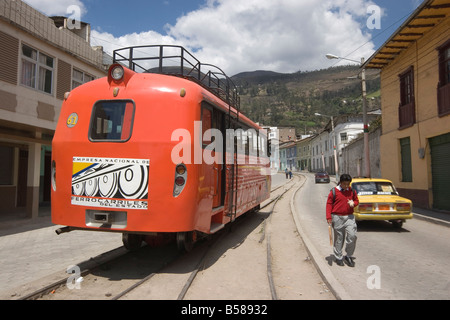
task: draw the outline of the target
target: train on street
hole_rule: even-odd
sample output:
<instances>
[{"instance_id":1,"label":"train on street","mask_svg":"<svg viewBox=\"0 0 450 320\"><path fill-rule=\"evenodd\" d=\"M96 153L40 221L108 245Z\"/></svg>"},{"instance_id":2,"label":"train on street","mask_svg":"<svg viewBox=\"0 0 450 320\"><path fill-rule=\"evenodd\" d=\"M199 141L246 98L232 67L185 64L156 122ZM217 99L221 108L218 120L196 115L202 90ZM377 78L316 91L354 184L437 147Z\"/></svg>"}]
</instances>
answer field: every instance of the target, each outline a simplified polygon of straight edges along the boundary
<instances>
[{"instance_id":1,"label":"train on street","mask_svg":"<svg viewBox=\"0 0 450 320\"><path fill-rule=\"evenodd\" d=\"M246 212L257 209L269 196L271 187L270 162L270 143L267 132L240 112L240 101L235 84L220 68L202 63L183 47L166 45L149 45L123 48L113 51L113 62L106 77L88 82L65 94L52 145L52 176L51 207L52 223L63 226L57 230L58 234L75 230L84 230L122 233L122 239L126 248L132 250L141 246L144 241L150 244L158 243L162 239L174 238L181 250L189 251L198 239L217 232Z\"/></svg>"}]
</instances>

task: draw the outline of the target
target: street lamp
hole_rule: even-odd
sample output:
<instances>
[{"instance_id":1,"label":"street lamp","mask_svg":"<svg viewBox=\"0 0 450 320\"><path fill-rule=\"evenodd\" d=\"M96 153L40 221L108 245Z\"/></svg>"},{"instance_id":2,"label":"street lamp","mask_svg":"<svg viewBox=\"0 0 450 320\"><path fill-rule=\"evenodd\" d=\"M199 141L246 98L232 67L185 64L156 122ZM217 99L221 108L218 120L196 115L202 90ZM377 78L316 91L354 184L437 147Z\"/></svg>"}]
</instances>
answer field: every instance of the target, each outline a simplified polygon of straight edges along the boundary
<instances>
[{"instance_id":1,"label":"street lamp","mask_svg":"<svg viewBox=\"0 0 450 320\"><path fill-rule=\"evenodd\" d=\"M364 142L364 155L365 176L369 178L371 177L370 168L370 164L369 141L369 136L367 116L366 91L366 85L365 68L362 68L361 73L362 100L363 118ZM365 60L363 56L360 62L358 61L341 57L331 54L326 54L327 59L339 59L346 60L358 63L360 63L360 66L364 65Z\"/></svg>"},{"instance_id":2,"label":"street lamp","mask_svg":"<svg viewBox=\"0 0 450 320\"><path fill-rule=\"evenodd\" d=\"M339 181L338 176L338 168L337 153L335 141L334 123L334 119L333 116L329 116L318 113L315 113L316 116L320 116L329 117L331 118L332 131L331 131L333 134L332 139L334 152L335 170L336 179L337 183Z\"/></svg>"}]
</instances>

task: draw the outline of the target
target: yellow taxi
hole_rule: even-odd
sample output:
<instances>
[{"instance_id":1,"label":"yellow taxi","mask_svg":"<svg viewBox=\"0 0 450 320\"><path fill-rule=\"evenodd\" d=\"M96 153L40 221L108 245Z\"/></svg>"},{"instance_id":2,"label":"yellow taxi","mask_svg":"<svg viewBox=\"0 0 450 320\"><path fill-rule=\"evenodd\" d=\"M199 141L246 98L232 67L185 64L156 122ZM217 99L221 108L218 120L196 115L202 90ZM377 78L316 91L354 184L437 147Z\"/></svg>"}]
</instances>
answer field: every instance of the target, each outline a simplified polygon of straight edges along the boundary
<instances>
[{"instance_id":1,"label":"yellow taxi","mask_svg":"<svg viewBox=\"0 0 450 320\"><path fill-rule=\"evenodd\" d=\"M356 220L387 220L391 222L395 228L401 228L406 219L413 219L412 208L412 201L406 198L400 197L391 180L370 178L354 178L351 183L351 187L357 192L359 200L359 205L354 210L354 215Z\"/></svg>"}]
</instances>

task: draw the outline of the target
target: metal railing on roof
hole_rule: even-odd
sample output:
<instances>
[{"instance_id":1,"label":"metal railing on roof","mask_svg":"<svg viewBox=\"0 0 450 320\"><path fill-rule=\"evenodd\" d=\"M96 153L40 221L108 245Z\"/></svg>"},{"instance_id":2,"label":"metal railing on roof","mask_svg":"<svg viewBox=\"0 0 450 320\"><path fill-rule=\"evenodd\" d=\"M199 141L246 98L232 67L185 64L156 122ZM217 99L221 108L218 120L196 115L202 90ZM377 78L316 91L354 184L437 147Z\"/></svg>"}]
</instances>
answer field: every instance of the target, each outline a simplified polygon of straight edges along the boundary
<instances>
[{"instance_id":1,"label":"metal railing on roof","mask_svg":"<svg viewBox=\"0 0 450 320\"><path fill-rule=\"evenodd\" d=\"M113 51L113 62L123 64L135 72L167 74L182 77L197 82L211 92L224 101L230 106L235 108L239 113L240 105L240 99L235 84L221 69L214 65L202 63L182 46L168 45L145 45L143 46L135 46L118 49Z\"/></svg>"}]
</instances>

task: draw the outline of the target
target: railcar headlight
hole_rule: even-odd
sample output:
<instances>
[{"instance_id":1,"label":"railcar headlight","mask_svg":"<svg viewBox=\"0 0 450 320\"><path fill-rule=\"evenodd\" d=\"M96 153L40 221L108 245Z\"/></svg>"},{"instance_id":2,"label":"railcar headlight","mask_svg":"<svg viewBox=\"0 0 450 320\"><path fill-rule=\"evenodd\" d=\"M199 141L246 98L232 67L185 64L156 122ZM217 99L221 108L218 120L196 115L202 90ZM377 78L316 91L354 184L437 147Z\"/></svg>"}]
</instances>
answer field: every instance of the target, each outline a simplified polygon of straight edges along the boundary
<instances>
[{"instance_id":1,"label":"railcar headlight","mask_svg":"<svg viewBox=\"0 0 450 320\"><path fill-rule=\"evenodd\" d=\"M175 176L174 183L173 196L176 197L180 195L180 194L183 190L185 186L187 178L187 169L185 165L186 164L178 164L175 169Z\"/></svg>"},{"instance_id":2,"label":"railcar headlight","mask_svg":"<svg viewBox=\"0 0 450 320\"><path fill-rule=\"evenodd\" d=\"M185 181L184 177L180 176L178 176L175 180L176 185L179 186L183 186L185 183Z\"/></svg>"},{"instance_id":3,"label":"railcar headlight","mask_svg":"<svg viewBox=\"0 0 450 320\"><path fill-rule=\"evenodd\" d=\"M179 175L184 175L184 174L186 171L186 167L182 164L181 164L177 166L176 169L176 173Z\"/></svg>"},{"instance_id":4,"label":"railcar headlight","mask_svg":"<svg viewBox=\"0 0 450 320\"><path fill-rule=\"evenodd\" d=\"M111 71L111 76L114 80L118 81L122 79L124 75L124 70L122 66L118 65L114 67L113 67Z\"/></svg>"}]
</instances>

